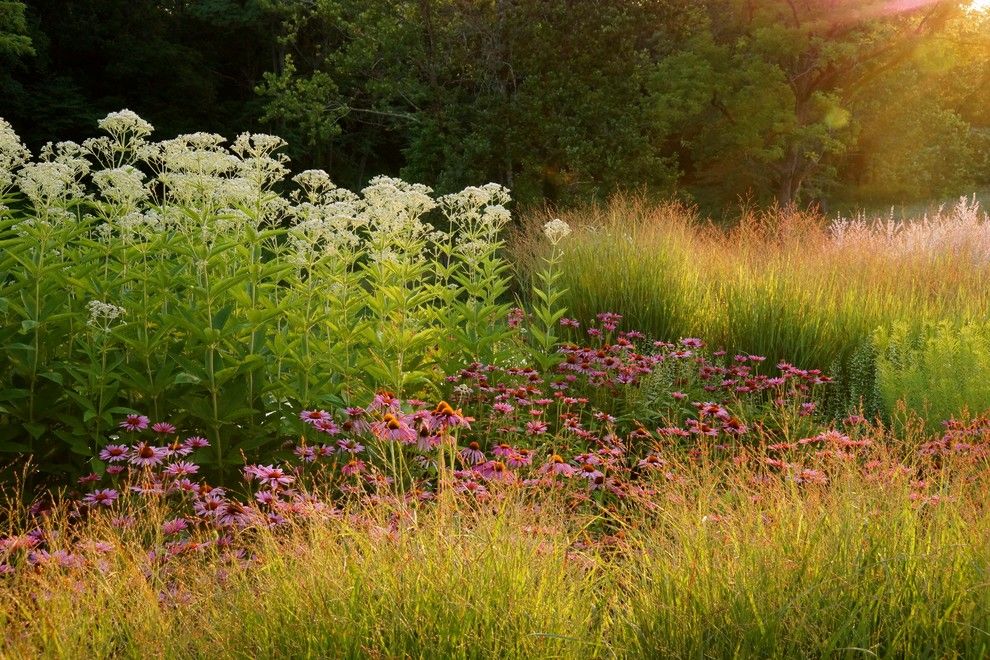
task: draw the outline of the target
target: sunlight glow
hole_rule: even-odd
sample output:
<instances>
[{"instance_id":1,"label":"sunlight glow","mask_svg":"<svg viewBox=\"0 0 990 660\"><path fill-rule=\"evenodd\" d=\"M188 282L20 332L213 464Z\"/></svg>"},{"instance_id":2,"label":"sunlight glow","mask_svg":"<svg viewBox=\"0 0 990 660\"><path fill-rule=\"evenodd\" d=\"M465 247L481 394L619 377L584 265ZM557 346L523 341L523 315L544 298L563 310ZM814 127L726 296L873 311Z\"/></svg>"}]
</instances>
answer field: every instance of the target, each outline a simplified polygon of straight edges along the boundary
<instances>
[{"instance_id":1,"label":"sunlight glow","mask_svg":"<svg viewBox=\"0 0 990 660\"><path fill-rule=\"evenodd\" d=\"M968 9L972 11L981 11L990 10L990 0L974 0L969 4Z\"/></svg>"}]
</instances>

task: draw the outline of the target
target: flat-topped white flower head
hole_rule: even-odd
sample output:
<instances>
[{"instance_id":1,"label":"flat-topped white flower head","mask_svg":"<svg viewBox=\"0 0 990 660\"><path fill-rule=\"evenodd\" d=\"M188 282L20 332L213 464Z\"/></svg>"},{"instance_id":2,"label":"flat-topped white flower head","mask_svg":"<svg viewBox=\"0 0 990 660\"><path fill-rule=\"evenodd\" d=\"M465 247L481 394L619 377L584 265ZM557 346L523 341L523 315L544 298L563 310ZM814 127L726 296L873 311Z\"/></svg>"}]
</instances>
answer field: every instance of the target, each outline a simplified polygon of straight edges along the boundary
<instances>
[{"instance_id":1,"label":"flat-topped white flower head","mask_svg":"<svg viewBox=\"0 0 990 660\"><path fill-rule=\"evenodd\" d=\"M567 223L559 219L553 219L545 224L543 228L544 233L552 245L556 245L570 234L572 230Z\"/></svg>"}]
</instances>

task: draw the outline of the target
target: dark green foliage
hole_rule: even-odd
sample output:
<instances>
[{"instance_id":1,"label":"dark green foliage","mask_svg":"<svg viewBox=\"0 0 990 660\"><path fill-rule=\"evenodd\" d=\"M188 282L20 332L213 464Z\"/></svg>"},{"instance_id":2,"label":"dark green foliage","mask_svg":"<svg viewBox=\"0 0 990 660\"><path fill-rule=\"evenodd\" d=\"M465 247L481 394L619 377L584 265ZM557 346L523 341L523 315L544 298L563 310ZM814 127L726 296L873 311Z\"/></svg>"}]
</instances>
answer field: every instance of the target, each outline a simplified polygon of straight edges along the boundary
<instances>
[{"instance_id":1,"label":"dark green foliage","mask_svg":"<svg viewBox=\"0 0 990 660\"><path fill-rule=\"evenodd\" d=\"M603 197L618 190L648 190L655 196L677 195L716 213L740 203L882 203L960 194L989 183L988 17L965 12L961 0L939 0L899 9L886 2L803 0L483 0L196 0L186 1L64 0L30 3L0 1L0 112L34 149L50 139L78 139L106 112L128 106L150 120L163 135L204 129L230 135L263 125L292 143L296 166L326 168L343 186L358 187L376 174L400 175L446 191L489 180L510 186L518 201L564 203Z\"/></svg>"}]
</instances>

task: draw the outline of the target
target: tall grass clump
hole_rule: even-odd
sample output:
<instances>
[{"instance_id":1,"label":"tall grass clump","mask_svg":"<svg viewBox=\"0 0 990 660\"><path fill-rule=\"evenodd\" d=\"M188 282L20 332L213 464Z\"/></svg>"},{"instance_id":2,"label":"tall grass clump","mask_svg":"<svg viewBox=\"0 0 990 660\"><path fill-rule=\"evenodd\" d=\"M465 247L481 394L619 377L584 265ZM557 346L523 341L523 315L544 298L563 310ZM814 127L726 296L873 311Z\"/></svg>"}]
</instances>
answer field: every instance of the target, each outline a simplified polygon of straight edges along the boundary
<instances>
[{"instance_id":1,"label":"tall grass clump","mask_svg":"<svg viewBox=\"0 0 990 660\"><path fill-rule=\"evenodd\" d=\"M413 508L352 511L341 517L280 532L255 530L249 555L224 554L222 550L190 551L167 562L150 559L137 539L156 530L137 525L126 532L96 521L80 531L93 540L92 556L69 571L43 569L0 583L1 648L9 655L75 657L369 657L586 657L602 651L602 617L595 607L596 565L568 561L568 531L563 523L527 534L523 529L539 525L540 515L516 500L499 504L497 512L443 504L440 512L418 512Z\"/></svg>"},{"instance_id":2,"label":"tall grass clump","mask_svg":"<svg viewBox=\"0 0 990 660\"><path fill-rule=\"evenodd\" d=\"M89 460L88 469L102 469L95 458L116 416L135 408L158 419L169 417L208 433L215 467L242 462L242 453L272 448L290 415L303 406L343 405L380 387L407 394L433 391L442 374L470 359L495 360L506 346L508 267L500 255L501 231L509 220L507 191L495 183L437 198L428 187L379 176L358 194L336 187L324 171L310 170L289 178L281 138L245 132L228 145L220 135L197 133L155 142L150 124L126 109L100 120L103 137L46 146L34 161L6 122L0 123L0 338L5 357L0 367L0 452L32 454L47 470L60 471Z\"/></svg>"},{"instance_id":3,"label":"tall grass clump","mask_svg":"<svg viewBox=\"0 0 990 660\"><path fill-rule=\"evenodd\" d=\"M655 206L639 198L619 197L606 204L561 214L575 230L563 246L561 285L567 290L564 303L578 318L589 318L604 308L624 314L631 324L659 337L701 336L731 352L764 354L772 363L783 360L802 366L828 369L840 376L848 375L854 356L871 342L876 329L900 322L915 328L945 320L958 324L985 317L989 307L984 292L990 279L990 224L977 205L963 200L955 207L914 223L870 223L862 219L837 221L829 225L817 215L784 210L748 215L732 228L722 229L701 221L691 209L672 203ZM536 213L514 239L512 248L524 278L537 271L543 248L536 229L546 216Z\"/></svg>"},{"instance_id":4,"label":"tall grass clump","mask_svg":"<svg viewBox=\"0 0 990 660\"><path fill-rule=\"evenodd\" d=\"M946 459L941 470L880 449L857 461L828 462L826 478L774 478L757 461L724 463L672 458L657 475L655 497L630 499L622 507L575 510L571 497L537 494L503 483L487 499L442 497L436 503L417 503L388 496L352 509L315 511L279 526L243 528L231 538L194 536L169 542L160 524L169 514L152 500L123 527L107 515L71 522L59 506L48 513L39 532L7 528L0 551L11 553L31 537L48 539L49 552L35 552L31 565L0 575L0 654L16 657L252 657L276 655L354 657L818 657L826 655L896 657L984 657L990 650L990 594L985 585L990 558L990 518L987 514L985 464ZM24 512L7 510L7 520L24 520Z\"/></svg>"},{"instance_id":5,"label":"tall grass clump","mask_svg":"<svg viewBox=\"0 0 990 660\"><path fill-rule=\"evenodd\" d=\"M990 522L978 488L971 489L941 484L941 495L922 497L911 493L911 480L879 471L865 478L848 472L837 474L827 490L795 483L778 489L723 493L701 481L686 505L671 507L662 523L636 532L629 544L628 607L616 629L623 640L617 643L632 657L747 657L774 658L839 656L844 657L984 657L990 650L990 594L984 582L990 556L987 538Z\"/></svg>"}]
</instances>

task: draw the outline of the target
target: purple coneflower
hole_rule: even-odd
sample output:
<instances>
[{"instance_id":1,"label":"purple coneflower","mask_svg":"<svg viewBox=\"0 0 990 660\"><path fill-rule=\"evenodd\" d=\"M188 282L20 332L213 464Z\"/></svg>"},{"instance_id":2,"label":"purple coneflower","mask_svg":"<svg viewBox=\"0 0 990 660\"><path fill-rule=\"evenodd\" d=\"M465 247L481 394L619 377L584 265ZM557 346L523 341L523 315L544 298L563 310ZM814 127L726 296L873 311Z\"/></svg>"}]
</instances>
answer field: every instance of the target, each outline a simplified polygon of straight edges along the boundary
<instances>
[{"instance_id":1,"label":"purple coneflower","mask_svg":"<svg viewBox=\"0 0 990 660\"><path fill-rule=\"evenodd\" d=\"M78 478L77 482L81 485L86 485L94 483L100 481L100 475L93 473L89 473L91 474L84 475Z\"/></svg>"},{"instance_id":2,"label":"purple coneflower","mask_svg":"<svg viewBox=\"0 0 990 660\"><path fill-rule=\"evenodd\" d=\"M344 453L356 454L364 451L365 447L361 444L352 438L347 439L342 439L337 442L337 446L340 451Z\"/></svg>"},{"instance_id":3,"label":"purple coneflower","mask_svg":"<svg viewBox=\"0 0 990 660\"><path fill-rule=\"evenodd\" d=\"M340 427L331 419L322 419L316 421L312 424L315 429L321 432L331 436L339 434L341 431Z\"/></svg>"},{"instance_id":4,"label":"purple coneflower","mask_svg":"<svg viewBox=\"0 0 990 660\"><path fill-rule=\"evenodd\" d=\"M485 456L477 442L471 442L468 446L460 451L459 455L462 461L467 465L476 465L484 462Z\"/></svg>"},{"instance_id":5,"label":"purple coneflower","mask_svg":"<svg viewBox=\"0 0 990 660\"><path fill-rule=\"evenodd\" d=\"M133 448L130 458L130 462L135 465L146 467L150 467L160 464L167 454L167 450L165 448L153 446L146 442L141 442Z\"/></svg>"},{"instance_id":6,"label":"purple coneflower","mask_svg":"<svg viewBox=\"0 0 990 660\"><path fill-rule=\"evenodd\" d=\"M546 422L539 420L534 420L526 423L525 427L527 435L533 436L545 434L548 429L548 425Z\"/></svg>"},{"instance_id":7,"label":"purple coneflower","mask_svg":"<svg viewBox=\"0 0 990 660\"><path fill-rule=\"evenodd\" d=\"M383 410L389 412L398 412L402 403L393 393L383 390L376 393L368 409L372 411L376 411Z\"/></svg>"},{"instance_id":8,"label":"purple coneflower","mask_svg":"<svg viewBox=\"0 0 990 660\"><path fill-rule=\"evenodd\" d=\"M162 530L165 535L174 535L180 533L188 528L188 524L187 520L181 517L180 517L167 521L163 525Z\"/></svg>"},{"instance_id":9,"label":"purple coneflower","mask_svg":"<svg viewBox=\"0 0 990 660\"><path fill-rule=\"evenodd\" d=\"M175 477L183 477L195 474L199 471L199 466L189 462L184 461L180 461L169 465L163 470L164 474Z\"/></svg>"},{"instance_id":10,"label":"purple coneflower","mask_svg":"<svg viewBox=\"0 0 990 660\"><path fill-rule=\"evenodd\" d=\"M210 445L209 441L205 438L200 436L192 436L185 439L183 443L184 447L193 450L209 447Z\"/></svg>"},{"instance_id":11,"label":"purple coneflower","mask_svg":"<svg viewBox=\"0 0 990 660\"><path fill-rule=\"evenodd\" d=\"M566 477L572 476L575 472L575 468L567 463L560 455L555 454L550 456L547 462L538 470L542 474L550 473L556 475L562 475Z\"/></svg>"},{"instance_id":12,"label":"purple coneflower","mask_svg":"<svg viewBox=\"0 0 990 660\"><path fill-rule=\"evenodd\" d=\"M344 410L348 418L344 423L344 430L352 433L359 434L367 432L371 430L371 426L365 418L366 414L365 409L358 407L349 407Z\"/></svg>"},{"instance_id":13,"label":"purple coneflower","mask_svg":"<svg viewBox=\"0 0 990 660\"><path fill-rule=\"evenodd\" d=\"M430 430L445 429L456 427L460 427L469 428L472 418L464 416L460 410L455 410L445 401L441 401L433 411L431 415L425 422Z\"/></svg>"},{"instance_id":14,"label":"purple coneflower","mask_svg":"<svg viewBox=\"0 0 990 660\"><path fill-rule=\"evenodd\" d=\"M99 458L104 461L112 463L125 461L129 450L128 446L121 444L110 444L100 451Z\"/></svg>"},{"instance_id":15,"label":"purple coneflower","mask_svg":"<svg viewBox=\"0 0 990 660\"><path fill-rule=\"evenodd\" d=\"M406 444L412 444L416 442L417 436L416 431L403 420L391 413L386 413L382 420L372 424L372 429L376 436L382 439L397 441Z\"/></svg>"},{"instance_id":16,"label":"purple coneflower","mask_svg":"<svg viewBox=\"0 0 990 660\"><path fill-rule=\"evenodd\" d=\"M515 481L516 475L508 469L504 462L492 460L478 465L474 470L486 480L504 483L511 483Z\"/></svg>"},{"instance_id":17,"label":"purple coneflower","mask_svg":"<svg viewBox=\"0 0 990 660\"><path fill-rule=\"evenodd\" d=\"M302 410L299 416L302 421L312 425L319 421L331 421L332 417L329 413L323 410Z\"/></svg>"},{"instance_id":18,"label":"purple coneflower","mask_svg":"<svg viewBox=\"0 0 990 660\"><path fill-rule=\"evenodd\" d=\"M143 415L133 414L127 416L119 425L120 428L130 432L142 431L148 428L150 421L148 417Z\"/></svg>"},{"instance_id":19,"label":"purple coneflower","mask_svg":"<svg viewBox=\"0 0 990 660\"><path fill-rule=\"evenodd\" d=\"M83 501L87 504L96 506L97 505L110 507L119 496L118 490L109 489L98 489L89 493L84 497Z\"/></svg>"},{"instance_id":20,"label":"purple coneflower","mask_svg":"<svg viewBox=\"0 0 990 660\"><path fill-rule=\"evenodd\" d=\"M173 424L166 422L156 422L152 427L152 431L161 434L171 434L176 432L176 428Z\"/></svg>"},{"instance_id":21,"label":"purple coneflower","mask_svg":"<svg viewBox=\"0 0 990 660\"><path fill-rule=\"evenodd\" d=\"M533 451L529 449L520 448L507 455L506 460L507 465L512 468L518 468L531 465L533 458Z\"/></svg>"},{"instance_id":22,"label":"purple coneflower","mask_svg":"<svg viewBox=\"0 0 990 660\"><path fill-rule=\"evenodd\" d=\"M353 459L341 468L341 473L346 476L352 476L362 474L365 468L365 463L358 459Z\"/></svg>"},{"instance_id":23,"label":"purple coneflower","mask_svg":"<svg viewBox=\"0 0 990 660\"><path fill-rule=\"evenodd\" d=\"M298 458L304 462L314 462L317 457L317 453L315 447L304 445L300 445L294 448L293 452Z\"/></svg>"},{"instance_id":24,"label":"purple coneflower","mask_svg":"<svg viewBox=\"0 0 990 660\"><path fill-rule=\"evenodd\" d=\"M500 414L508 414L513 412L514 408L512 405L504 402L499 402L492 405L492 410Z\"/></svg>"}]
</instances>

